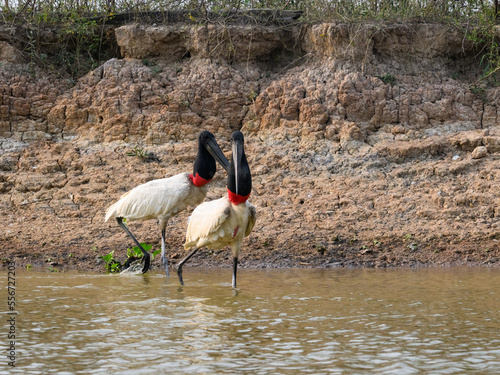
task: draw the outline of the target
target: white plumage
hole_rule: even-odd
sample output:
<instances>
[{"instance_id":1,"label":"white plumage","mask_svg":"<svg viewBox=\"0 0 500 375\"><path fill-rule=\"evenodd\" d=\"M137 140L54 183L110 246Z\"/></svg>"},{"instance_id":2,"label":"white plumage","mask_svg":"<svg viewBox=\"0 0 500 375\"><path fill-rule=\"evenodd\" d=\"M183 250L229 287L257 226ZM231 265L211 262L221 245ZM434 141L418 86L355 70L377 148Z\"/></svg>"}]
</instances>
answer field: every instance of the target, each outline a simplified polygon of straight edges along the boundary
<instances>
[{"instance_id":1,"label":"white plumage","mask_svg":"<svg viewBox=\"0 0 500 375\"><path fill-rule=\"evenodd\" d=\"M130 220L143 220L158 219L161 227L170 218L185 209L189 206L193 207L202 202L205 198L207 190L207 185L199 187L195 186L191 181L188 173L182 173L169 178L153 180L138 186L121 196L121 198L107 209L106 214L105 221L112 217L121 217Z\"/></svg>"},{"instance_id":2,"label":"white plumage","mask_svg":"<svg viewBox=\"0 0 500 375\"><path fill-rule=\"evenodd\" d=\"M247 201L239 204L233 204L228 197L224 197L217 200L206 202L198 206L193 212L189 220L186 238L185 249L192 249L191 253L186 256L179 264L177 271L180 282L183 286L182 267L201 247L207 247L210 249L219 249L226 246L230 246L233 254L233 268L232 287L236 288L236 275L238 260L242 245L243 238L248 236L251 232L255 224L256 218L256 210L254 206Z\"/></svg>"},{"instance_id":3,"label":"white plumage","mask_svg":"<svg viewBox=\"0 0 500 375\"><path fill-rule=\"evenodd\" d=\"M205 246L211 249L219 249L226 246L230 246L234 257L239 257L243 238L248 236L251 232L255 224L256 218L256 208L248 201L238 205L231 203L227 196L219 199L201 204L195 209L190 217L186 237L186 242L184 246L186 250L190 249L194 247L200 248Z\"/></svg>"},{"instance_id":4,"label":"white plumage","mask_svg":"<svg viewBox=\"0 0 500 375\"><path fill-rule=\"evenodd\" d=\"M144 266L142 270L144 274L149 268L150 256L145 250L123 222L124 218L130 220L141 220L158 219L162 234L162 244L161 259L168 277L168 263L166 257L165 231L168 220L173 216L190 206L194 207L203 201L206 195L207 189L206 185L211 181L216 172L216 160L225 170L229 169L229 163L217 143L213 134L207 131L202 131L198 137L198 152L193 167L193 174L184 173L168 178L154 180L138 186L126 193L115 203L110 206L106 212L105 221L114 216L122 228L133 240L142 251Z\"/></svg>"},{"instance_id":5,"label":"white plumage","mask_svg":"<svg viewBox=\"0 0 500 375\"><path fill-rule=\"evenodd\" d=\"M228 195L220 199L204 203L195 208L189 220L186 238L185 249L193 249L178 265L177 272L181 285L183 285L182 269L184 264L201 248L206 246L211 249L217 249L227 246L231 246L233 257L233 276L232 285L236 288L236 279L238 260L242 245L242 239L250 234L255 224L256 216L256 208L246 200L250 195L252 186L250 169L244 151L244 138L242 132L236 131L231 134L232 150L231 162L228 172L227 189Z\"/></svg>"},{"instance_id":6,"label":"white plumage","mask_svg":"<svg viewBox=\"0 0 500 375\"><path fill-rule=\"evenodd\" d=\"M194 207L204 200L207 192L207 185L199 187L193 184L188 173L181 173L172 177L154 180L138 186L126 193L122 195L120 199L109 207L106 212L105 221L112 217L119 218L119 223L122 227L134 240L139 247L143 250L139 243L122 222L122 218L129 220L143 220L158 219L162 235L161 252L161 259L167 276L169 275L166 254L165 232L168 220L188 207Z\"/></svg>"}]
</instances>

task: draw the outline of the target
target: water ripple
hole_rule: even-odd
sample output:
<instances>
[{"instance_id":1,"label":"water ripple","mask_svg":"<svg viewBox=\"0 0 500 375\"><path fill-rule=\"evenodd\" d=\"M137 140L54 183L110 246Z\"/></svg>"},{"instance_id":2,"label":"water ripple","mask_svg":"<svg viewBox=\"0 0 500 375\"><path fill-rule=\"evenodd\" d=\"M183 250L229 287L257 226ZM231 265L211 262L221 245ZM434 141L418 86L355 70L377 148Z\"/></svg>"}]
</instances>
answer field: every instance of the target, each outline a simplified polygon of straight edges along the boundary
<instances>
[{"instance_id":1,"label":"water ripple","mask_svg":"<svg viewBox=\"0 0 500 375\"><path fill-rule=\"evenodd\" d=\"M422 373L443 374L500 373L499 297L491 287L500 283L500 271L479 269L416 270L240 270L240 290L235 293L223 279L228 270L203 270L189 269L186 287L179 287L174 278L167 280L160 274L132 277L74 274L70 273L52 274L26 273L19 276L17 294L19 303L18 350L18 367L8 373L31 374L94 374L117 373L124 374L191 373L244 374L409 374ZM6 277L0 279L0 287L5 287Z\"/></svg>"}]
</instances>

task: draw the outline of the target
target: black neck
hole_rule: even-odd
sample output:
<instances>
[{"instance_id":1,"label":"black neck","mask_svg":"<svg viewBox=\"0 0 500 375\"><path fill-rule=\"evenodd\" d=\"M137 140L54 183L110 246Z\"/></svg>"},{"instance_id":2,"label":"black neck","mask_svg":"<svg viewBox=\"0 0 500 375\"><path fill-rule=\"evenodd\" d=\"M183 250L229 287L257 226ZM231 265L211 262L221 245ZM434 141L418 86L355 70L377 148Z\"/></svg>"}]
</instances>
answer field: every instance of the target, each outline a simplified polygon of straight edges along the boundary
<instances>
[{"instance_id":1,"label":"black neck","mask_svg":"<svg viewBox=\"0 0 500 375\"><path fill-rule=\"evenodd\" d=\"M252 189L252 182L250 169L247 160L245 153L243 151L242 157L241 164L240 168L238 172L238 196L246 196L250 194ZM227 188L233 193L236 194L236 183L235 162L233 156L231 159L231 165L228 174Z\"/></svg>"},{"instance_id":2,"label":"black neck","mask_svg":"<svg viewBox=\"0 0 500 375\"><path fill-rule=\"evenodd\" d=\"M201 177L206 180L211 180L216 172L216 164L215 160L212 156L200 142L198 145L198 152L194 163L193 170L193 174L195 177L197 173Z\"/></svg>"}]
</instances>

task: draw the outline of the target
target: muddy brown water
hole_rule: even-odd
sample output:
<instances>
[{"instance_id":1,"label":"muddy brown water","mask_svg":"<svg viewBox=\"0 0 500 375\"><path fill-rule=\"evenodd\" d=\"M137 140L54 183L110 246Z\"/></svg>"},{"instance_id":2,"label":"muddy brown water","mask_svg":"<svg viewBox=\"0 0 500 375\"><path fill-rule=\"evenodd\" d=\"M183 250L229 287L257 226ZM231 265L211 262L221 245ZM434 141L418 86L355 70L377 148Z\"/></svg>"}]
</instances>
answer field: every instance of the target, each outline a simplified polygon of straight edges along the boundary
<instances>
[{"instance_id":1,"label":"muddy brown water","mask_svg":"<svg viewBox=\"0 0 500 375\"><path fill-rule=\"evenodd\" d=\"M186 267L184 273L186 285L180 288L175 274L167 280L161 273L151 273L144 276L123 276L64 272L50 273L16 270L16 368L8 367L5 348L8 326L2 321L0 336L4 349L0 361L0 373L56 374L224 374L418 374L500 374L500 270L479 268L419 269L378 270L372 269L278 269L267 270L241 269L238 275L239 289L233 290L230 285L231 273L230 269L202 269ZM1 311L7 311L7 272L0 272L0 284L4 303Z\"/></svg>"}]
</instances>

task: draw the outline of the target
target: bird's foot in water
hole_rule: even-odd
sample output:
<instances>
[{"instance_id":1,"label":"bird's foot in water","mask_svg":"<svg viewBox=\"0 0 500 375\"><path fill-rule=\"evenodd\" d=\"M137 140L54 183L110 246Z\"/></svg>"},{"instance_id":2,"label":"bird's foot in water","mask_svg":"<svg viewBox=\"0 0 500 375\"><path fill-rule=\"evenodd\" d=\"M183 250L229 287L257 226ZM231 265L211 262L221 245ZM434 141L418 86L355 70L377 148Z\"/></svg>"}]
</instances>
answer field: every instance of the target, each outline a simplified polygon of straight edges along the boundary
<instances>
[{"instance_id":1,"label":"bird's foot in water","mask_svg":"<svg viewBox=\"0 0 500 375\"><path fill-rule=\"evenodd\" d=\"M169 273L168 262L167 258L164 256L161 257L161 262L164 268L164 270L167 278L168 277L171 275Z\"/></svg>"},{"instance_id":2,"label":"bird's foot in water","mask_svg":"<svg viewBox=\"0 0 500 375\"><path fill-rule=\"evenodd\" d=\"M147 272L150 267L150 255L146 252L144 253L142 258L143 262L143 267L142 272L143 274Z\"/></svg>"},{"instance_id":3,"label":"bird's foot in water","mask_svg":"<svg viewBox=\"0 0 500 375\"><path fill-rule=\"evenodd\" d=\"M142 274L143 266L142 262L142 258L130 257L130 259L129 257L125 263L124 263L122 272L119 274Z\"/></svg>"},{"instance_id":4,"label":"bird's foot in water","mask_svg":"<svg viewBox=\"0 0 500 375\"><path fill-rule=\"evenodd\" d=\"M134 257L129 257L123 266L123 270L122 270L121 274L144 274L150 267L150 257L148 253L147 255L140 258Z\"/></svg>"},{"instance_id":5,"label":"bird's foot in water","mask_svg":"<svg viewBox=\"0 0 500 375\"><path fill-rule=\"evenodd\" d=\"M178 276L180 284L183 285L184 285L182 274L182 266L178 268L177 271Z\"/></svg>"}]
</instances>

